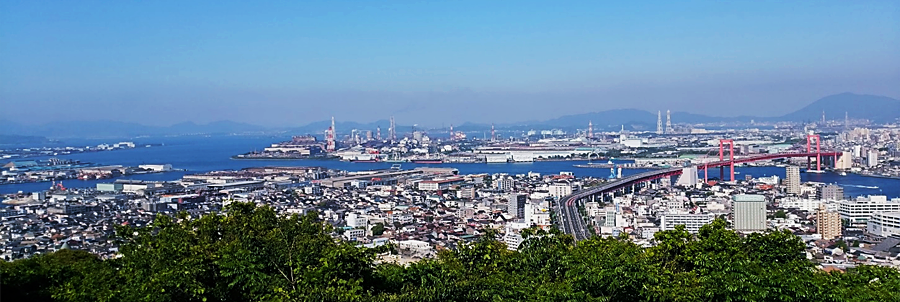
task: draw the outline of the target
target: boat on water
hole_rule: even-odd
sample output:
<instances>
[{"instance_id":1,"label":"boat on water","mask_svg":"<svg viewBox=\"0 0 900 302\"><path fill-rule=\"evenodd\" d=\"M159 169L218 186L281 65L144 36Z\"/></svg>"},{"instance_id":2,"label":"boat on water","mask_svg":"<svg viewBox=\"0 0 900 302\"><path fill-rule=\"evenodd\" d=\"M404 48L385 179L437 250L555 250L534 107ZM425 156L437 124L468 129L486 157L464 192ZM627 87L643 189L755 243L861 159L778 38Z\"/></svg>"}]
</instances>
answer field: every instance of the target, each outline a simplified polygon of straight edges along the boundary
<instances>
[{"instance_id":1,"label":"boat on water","mask_svg":"<svg viewBox=\"0 0 900 302\"><path fill-rule=\"evenodd\" d=\"M845 172L840 172L839 175L842 176L847 176L847 173Z\"/></svg>"},{"instance_id":2,"label":"boat on water","mask_svg":"<svg viewBox=\"0 0 900 302\"><path fill-rule=\"evenodd\" d=\"M443 163L443 161L439 159L414 159L409 162L420 164L438 164Z\"/></svg>"},{"instance_id":3,"label":"boat on water","mask_svg":"<svg viewBox=\"0 0 900 302\"><path fill-rule=\"evenodd\" d=\"M806 170L805 173L809 173L822 174L826 172L827 171L821 170Z\"/></svg>"},{"instance_id":4,"label":"boat on water","mask_svg":"<svg viewBox=\"0 0 900 302\"><path fill-rule=\"evenodd\" d=\"M373 159L351 159L350 162L359 163L376 163L381 162L379 159L375 158Z\"/></svg>"}]
</instances>

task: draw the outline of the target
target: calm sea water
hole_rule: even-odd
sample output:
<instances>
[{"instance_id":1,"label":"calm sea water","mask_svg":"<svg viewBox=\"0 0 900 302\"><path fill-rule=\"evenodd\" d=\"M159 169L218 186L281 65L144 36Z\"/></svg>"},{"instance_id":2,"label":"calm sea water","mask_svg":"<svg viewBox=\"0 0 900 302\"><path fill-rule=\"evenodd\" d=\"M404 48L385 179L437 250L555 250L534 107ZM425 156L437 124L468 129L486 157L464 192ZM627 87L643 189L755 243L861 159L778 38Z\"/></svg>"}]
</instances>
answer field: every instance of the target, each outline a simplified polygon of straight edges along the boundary
<instances>
[{"instance_id":1,"label":"calm sea water","mask_svg":"<svg viewBox=\"0 0 900 302\"><path fill-rule=\"evenodd\" d=\"M146 148L142 147L133 149L66 155L57 157L107 165L135 166L142 164L171 164L176 168L188 171L128 176L127 179L151 180L169 180L180 179L182 175L219 170L237 170L248 167L269 166L315 166L352 171L383 169L390 168L393 163L354 163L331 160L232 160L230 156L264 148L272 143L289 139L289 136L233 136L199 137L188 137L136 139L132 140L139 145L161 143L165 145ZM457 168L461 174L496 173L522 174L532 172L547 174L557 174L562 171L574 172L578 177L607 177L610 173L609 169L587 168L577 168L572 165L587 163L584 161L565 161L559 162L510 163L506 164L422 164L402 163L403 169L424 166ZM835 183L844 187L845 193L851 196L870 195L886 195L890 197L900 197L900 180L865 177L852 174L844 176L831 173L817 174L804 174L800 175L803 181L812 181L826 183ZM777 175L783 178L785 174L784 168L772 167L736 167L737 178L742 179L746 174L755 177ZM49 187L50 183L30 183L24 184L0 185L0 194L41 191ZM66 187L94 187L97 183L109 182L113 180L68 180L63 182ZM85 141L67 141L63 145L72 146L94 145L111 141L83 140ZM626 175L648 171L643 169L625 169L622 173ZM718 176L718 171L711 170L710 177Z\"/></svg>"}]
</instances>

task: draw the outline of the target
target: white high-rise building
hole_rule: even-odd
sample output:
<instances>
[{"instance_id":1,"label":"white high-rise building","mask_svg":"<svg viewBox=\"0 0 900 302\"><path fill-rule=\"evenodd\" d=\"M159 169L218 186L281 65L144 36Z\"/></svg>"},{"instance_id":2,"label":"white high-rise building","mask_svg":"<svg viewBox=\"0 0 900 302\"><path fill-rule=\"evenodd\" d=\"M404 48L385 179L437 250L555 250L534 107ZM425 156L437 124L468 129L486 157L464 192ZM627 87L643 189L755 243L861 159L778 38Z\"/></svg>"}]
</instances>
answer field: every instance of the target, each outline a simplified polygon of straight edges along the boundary
<instances>
[{"instance_id":1,"label":"white high-rise building","mask_svg":"<svg viewBox=\"0 0 900 302\"><path fill-rule=\"evenodd\" d=\"M505 176L507 177L500 177L497 181L496 179L496 184L495 184L497 189L503 191L507 191L513 189L514 183L513 179L511 177Z\"/></svg>"},{"instance_id":2,"label":"white high-rise building","mask_svg":"<svg viewBox=\"0 0 900 302\"><path fill-rule=\"evenodd\" d=\"M879 155L877 150L869 150L866 157L866 162L868 167L874 167L878 165L878 161L879 161L878 157Z\"/></svg>"},{"instance_id":3,"label":"white high-rise building","mask_svg":"<svg viewBox=\"0 0 900 302\"><path fill-rule=\"evenodd\" d=\"M871 217L867 222L866 230L868 233L884 237L888 237L896 234L900 234L900 212L880 212L878 213L873 213Z\"/></svg>"},{"instance_id":4,"label":"white high-rise building","mask_svg":"<svg viewBox=\"0 0 900 302\"><path fill-rule=\"evenodd\" d=\"M766 229L766 211L765 209L766 199L764 195L734 195L733 200L734 230L742 232L751 232L762 231Z\"/></svg>"},{"instance_id":5,"label":"white high-rise building","mask_svg":"<svg viewBox=\"0 0 900 302\"><path fill-rule=\"evenodd\" d=\"M555 183L548 187L549 194L554 197L561 198L572 194L573 190L571 185L563 183Z\"/></svg>"},{"instance_id":6,"label":"white high-rise building","mask_svg":"<svg viewBox=\"0 0 900 302\"><path fill-rule=\"evenodd\" d=\"M708 224L714 220L714 214L666 214L661 216L661 222L660 226L663 231L674 230L677 225L684 225L686 230L690 233L694 234L698 233L700 228L704 225Z\"/></svg>"},{"instance_id":7,"label":"white high-rise building","mask_svg":"<svg viewBox=\"0 0 900 302\"><path fill-rule=\"evenodd\" d=\"M837 200L825 200L814 198L790 197L786 197L778 200L778 207L788 209L797 209L802 211L813 212L819 209L820 206L824 205L828 208L826 209L832 211L837 211L838 207Z\"/></svg>"},{"instance_id":8,"label":"white high-rise building","mask_svg":"<svg viewBox=\"0 0 900 302\"><path fill-rule=\"evenodd\" d=\"M357 228L367 228L368 220L366 216L355 212L347 213L345 219L346 221L346 225L350 227Z\"/></svg>"},{"instance_id":9,"label":"white high-rise building","mask_svg":"<svg viewBox=\"0 0 900 302\"><path fill-rule=\"evenodd\" d=\"M507 244L507 248L514 251L517 250L519 246L524 240L520 233L520 229L507 228L506 234L503 238L505 244Z\"/></svg>"},{"instance_id":10,"label":"white high-rise building","mask_svg":"<svg viewBox=\"0 0 900 302\"><path fill-rule=\"evenodd\" d=\"M852 152L848 151L844 151L835 164L835 169L844 170L848 170L852 168L853 158Z\"/></svg>"},{"instance_id":11,"label":"white high-rise building","mask_svg":"<svg viewBox=\"0 0 900 302\"><path fill-rule=\"evenodd\" d=\"M683 168L682 174L678 178L675 184L681 186L690 187L695 186L699 181L698 171L696 166L689 167Z\"/></svg>"},{"instance_id":12,"label":"white high-rise building","mask_svg":"<svg viewBox=\"0 0 900 302\"><path fill-rule=\"evenodd\" d=\"M784 180L784 185L786 189L786 193L793 194L797 195L801 193L800 170L798 166L786 166L786 176Z\"/></svg>"},{"instance_id":13,"label":"white high-rise building","mask_svg":"<svg viewBox=\"0 0 900 302\"><path fill-rule=\"evenodd\" d=\"M900 212L900 198L896 198L889 200L883 195L873 195L866 197L859 197L854 200L840 202L838 211L842 219L849 220L851 225L865 225L873 213L884 212Z\"/></svg>"}]
</instances>

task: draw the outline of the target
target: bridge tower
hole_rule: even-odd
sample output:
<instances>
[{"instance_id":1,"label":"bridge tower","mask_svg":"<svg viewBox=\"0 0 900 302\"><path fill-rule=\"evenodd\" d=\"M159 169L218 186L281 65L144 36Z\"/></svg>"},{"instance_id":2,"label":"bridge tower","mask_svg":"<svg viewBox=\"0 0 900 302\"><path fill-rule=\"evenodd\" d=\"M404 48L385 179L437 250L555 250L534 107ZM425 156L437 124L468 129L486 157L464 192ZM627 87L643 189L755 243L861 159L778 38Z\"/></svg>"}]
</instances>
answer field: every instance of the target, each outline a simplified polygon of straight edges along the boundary
<instances>
[{"instance_id":1,"label":"bridge tower","mask_svg":"<svg viewBox=\"0 0 900 302\"><path fill-rule=\"evenodd\" d=\"M817 134L807 134L807 153L812 153L811 144L812 141L815 140L816 148L816 152L815 150L817 161L817 171L821 171L821 151L820 136ZM810 164L811 157L807 157L808 161L807 168L808 171L811 167L811 162Z\"/></svg>"},{"instance_id":2,"label":"bridge tower","mask_svg":"<svg viewBox=\"0 0 900 302\"><path fill-rule=\"evenodd\" d=\"M731 139L720 139L720 148L719 152L720 162L725 162L724 155L724 146L727 145L729 146L729 161L731 181L735 181L734 172L734 141ZM724 180L724 166L720 166L720 180Z\"/></svg>"}]
</instances>

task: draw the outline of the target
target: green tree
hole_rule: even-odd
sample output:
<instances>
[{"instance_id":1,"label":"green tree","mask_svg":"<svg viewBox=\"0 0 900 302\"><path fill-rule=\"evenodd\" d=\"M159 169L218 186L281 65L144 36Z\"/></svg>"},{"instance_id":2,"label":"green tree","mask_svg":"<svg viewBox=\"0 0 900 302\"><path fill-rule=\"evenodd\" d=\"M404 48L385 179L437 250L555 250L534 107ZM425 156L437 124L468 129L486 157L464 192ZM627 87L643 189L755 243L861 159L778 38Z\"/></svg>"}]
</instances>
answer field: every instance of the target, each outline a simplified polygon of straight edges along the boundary
<instances>
[{"instance_id":1,"label":"green tree","mask_svg":"<svg viewBox=\"0 0 900 302\"><path fill-rule=\"evenodd\" d=\"M371 229L373 235L376 236L380 236L384 233L385 229L385 228L384 224L379 222L380 223L376 223Z\"/></svg>"},{"instance_id":2,"label":"green tree","mask_svg":"<svg viewBox=\"0 0 900 302\"><path fill-rule=\"evenodd\" d=\"M451 242L432 259L424 259L404 266L390 263L375 264L376 253L391 251L392 245L369 249L335 239L330 225L318 220L316 213L284 216L267 207L235 202L220 212L193 218L184 213L173 216L158 215L148 227L120 227L117 232L121 245L121 258L102 260L86 252L65 250L11 262L0 262L0 283L3 301L472 301L900 301L900 273L897 269L862 265L848 271L827 273L817 270L805 255L805 244L788 231L756 233L742 236L729 229L725 221L718 218L692 235L682 226L655 234L653 247L643 248L624 237L614 238L593 237L579 242L556 229L523 229L523 241L514 252L490 229L473 241Z\"/></svg>"},{"instance_id":3,"label":"green tree","mask_svg":"<svg viewBox=\"0 0 900 302\"><path fill-rule=\"evenodd\" d=\"M100 273L100 271L87 270L90 268L95 268L103 265L96 255L83 251L64 249L49 254L39 255L26 259L10 262L0 261L0 287L3 301L54 301L59 294L66 291L67 283L83 278L91 273Z\"/></svg>"},{"instance_id":4,"label":"green tree","mask_svg":"<svg viewBox=\"0 0 900 302\"><path fill-rule=\"evenodd\" d=\"M782 219L787 218L785 211L781 210L779 210L774 214L774 218L778 218Z\"/></svg>"}]
</instances>

